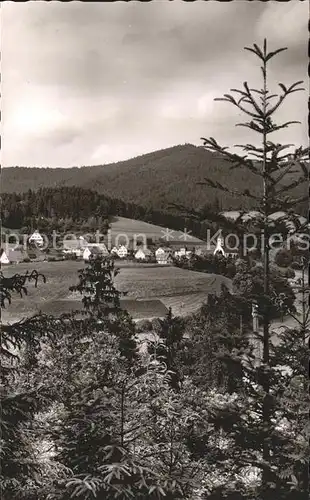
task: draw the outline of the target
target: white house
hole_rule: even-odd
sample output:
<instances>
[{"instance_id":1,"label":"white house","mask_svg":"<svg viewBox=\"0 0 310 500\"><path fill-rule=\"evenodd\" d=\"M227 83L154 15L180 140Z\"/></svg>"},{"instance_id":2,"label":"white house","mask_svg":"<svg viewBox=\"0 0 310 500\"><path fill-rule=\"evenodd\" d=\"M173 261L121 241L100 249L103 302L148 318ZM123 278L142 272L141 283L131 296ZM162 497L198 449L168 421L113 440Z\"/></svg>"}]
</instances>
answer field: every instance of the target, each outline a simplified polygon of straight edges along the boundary
<instances>
[{"instance_id":1,"label":"white house","mask_svg":"<svg viewBox=\"0 0 310 500\"><path fill-rule=\"evenodd\" d=\"M177 251L176 250L174 254L176 258L181 258L183 257L190 258L190 257L192 254L192 252L187 250L186 247L182 247L184 248L179 248L181 249Z\"/></svg>"},{"instance_id":2,"label":"white house","mask_svg":"<svg viewBox=\"0 0 310 500\"><path fill-rule=\"evenodd\" d=\"M66 254L74 254L78 257L82 257L84 251L88 244L86 240L81 236L77 239L71 239L63 240L63 253Z\"/></svg>"},{"instance_id":3,"label":"white house","mask_svg":"<svg viewBox=\"0 0 310 500\"><path fill-rule=\"evenodd\" d=\"M10 261L5 250L1 249L0 262L2 264L9 264L10 262Z\"/></svg>"},{"instance_id":4,"label":"white house","mask_svg":"<svg viewBox=\"0 0 310 500\"><path fill-rule=\"evenodd\" d=\"M160 255L172 253L172 250L170 248L166 247L160 247L156 249L155 254L156 257Z\"/></svg>"},{"instance_id":5,"label":"white house","mask_svg":"<svg viewBox=\"0 0 310 500\"><path fill-rule=\"evenodd\" d=\"M145 249L141 248L139 249L138 249L134 256L136 260L145 260L151 257L152 253L149 249Z\"/></svg>"},{"instance_id":6,"label":"white house","mask_svg":"<svg viewBox=\"0 0 310 500\"><path fill-rule=\"evenodd\" d=\"M162 264L166 264L171 263L172 259L172 250L169 248L164 247L160 247L155 251L155 255L157 263Z\"/></svg>"},{"instance_id":7,"label":"white house","mask_svg":"<svg viewBox=\"0 0 310 500\"><path fill-rule=\"evenodd\" d=\"M92 255L92 252L90 247L86 247L83 253L83 260L89 260L91 255Z\"/></svg>"},{"instance_id":8,"label":"white house","mask_svg":"<svg viewBox=\"0 0 310 500\"><path fill-rule=\"evenodd\" d=\"M121 245L117 250L117 256L118 254L119 258L123 258L127 257L128 253L128 250L126 246L125 245Z\"/></svg>"},{"instance_id":9,"label":"white house","mask_svg":"<svg viewBox=\"0 0 310 500\"><path fill-rule=\"evenodd\" d=\"M83 252L83 259L85 260L89 260L91 256L105 256L109 255L109 253L105 244L91 244L86 247Z\"/></svg>"},{"instance_id":10,"label":"white house","mask_svg":"<svg viewBox=\"0 0 310 500\"><path fill-rule=\"evenodd\" d=\"M124 258L127 257L128 253L128 249L125 245L121 245L117 247L115 246L112 248L111 253L112 255L116 255L120 258Z\"/></svg>"},{"instance_id":11,"label":"white house","mask_svg":"<svg viewBox=\"0 0 310 500\"><path fill-rule=\"evenodd\" d=\"M34 243L39 246L43 246L44 242L44 240L42 236L40 234L38 230L36 230L29 238L29 242L32 243Z\"/></svg>"}]
</instances>

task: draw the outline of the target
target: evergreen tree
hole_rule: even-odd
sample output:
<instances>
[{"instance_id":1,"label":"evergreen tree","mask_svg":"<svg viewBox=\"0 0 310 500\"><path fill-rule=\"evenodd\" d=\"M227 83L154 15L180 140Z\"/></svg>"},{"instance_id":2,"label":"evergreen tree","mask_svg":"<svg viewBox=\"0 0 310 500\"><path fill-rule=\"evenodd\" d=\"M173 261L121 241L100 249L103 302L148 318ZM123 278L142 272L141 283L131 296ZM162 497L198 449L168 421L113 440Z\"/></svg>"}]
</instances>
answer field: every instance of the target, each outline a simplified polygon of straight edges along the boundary
<instances>
[{"instance_id":1,"label":"evergreen tree","mask_svg":"<svg viewBox=\"0 0 310 500\"><path fill-rule=\"evenodd\" d=\"M206 304L188 320L186 330L190 338L188 345L188 365L185 369L192 379L194 383L206 390L217 390L224 392L233 393L242 389L243 385L243 376L242 355L248 351L248 334L250 330L250 322L251 318L249 305L243 297L233 295L223 286L220 296L210 294Z\"/></svg>"},{"instance_id":2,"label":"evergreen tree","mask_svg":"<svg viewBox=\"0 0 310 500\"><path fill-rule=\"evenodd\" d=\"M108 331L118 337L119 341L119 346L122 354L126 355L129 359L133 360L136 355L135 326L129 314L121 308L120 300L121 294L115 287L113 280L117 275L119 271L115 267L113 259L97 256L91 259L84 269L79 269L79 282L77 285L70 287L71 291L79 292L82 296L82 301L84 308L84 313L92 324L95 331Z\"/></svg>"},{"instance_id":3,"label":"evergreen tree","mask_svg":"<svg viewBox=\"0 0 310 500\"><path fill-rule=\"evenodd\" d=\"M240 454L235 450L235 465L237 469L241 463L256 464L261 472L261 481L258 492L266 500L276 498L305 498L307 494L298 474L294 475L293 486L286 475L288 464L283 462L280 455L287 457L288 451L293 449L295 441L294 432L287 432L284 439L276 425L285 418L286 409L284 388L287 384L278 369L276 349L271 342L271 322L274 299L271 288L270 247L270 237L276 226L270 222L270 215L277 210L287 212L283 219L292 221L298 229L302 230L291 209L308 197L292 198L290 191L308 180L307 160L309 148L299 147L292 153L284 152L291 146L279 144L270 140L270 135L297 122L293 121L277 124L274 120L274 115L289 95L301 90L301 80L289 86L280 83L281 95L272 94L268 88L267 71L269 62L277 55L287 49L281 48L272 52L267 51L267 43L265 39L262 48L255 44L246 50L254 54L260 60L263 80L261 89L251 89L246 81L241 89L231 89L232 94L225 94L223 98L217 99L230 103L249 118L248 122L237 124L251 130L260 136L261 142L259 146L252 144L239 145L245 154L239 155L218 144L214 138L203 139L205 148L232 163L231 169L243 167L255 175L262 182L263 194L262 200L247 189L241 192L233 191L218 182L206 179L205 183L231 195L250 198L255 201L257 211L263 215L256 220L256 228L262 232L263 244L263 289L261 310L263 325L262 335L258 335L258 341L262 343L262 358L258 367L251 362L247 377L248 384L244 401L243 418L239 423L239 430L231 428L231 434L240 447ZM235 485L231 498L250 498L248 494ZM243 230L241 215L238 220L229 226L235 231ZM210 495L205 498L221 498ZM251 400L254 407L248 408ZM221 222L227 225L222 217ZM292 386L293 381L289 379Z\"/></svg>"},{"instance_id":4,"label":"evergreen tree","mask_svg":"<svg viewBox=\"0 0 310 500\"><path fill-rule=\"evenodd\" d=\"M39 380L34 380L33 373L36 369L38 357L42 347L42 342L55 334L49 318L38 315L12 324L1 324L1 344L0 348L1 358L1 410L0 414L1 430L1 450L0 454L1 468L1 497L5 500L39 500L39 485L43 467L37 454L35 436L35 415L49 406L52 398L52 391ZM5 277L0 272L1 288L1 308L5 307L12 299L15 294L22 296L27 293L27 283L32 282L37 286L38 280L42 278L45 282L45 277L33 271L24 275L16 274L10 277Z\"/></svg>"},{"instance_id":5,"label":"evergreen tree","mask_svg":"<svg viewBox=\"0 0 310 500\"><path fill-rule=\"evenodd\" d=\"M188 382L178 395L169 387L169 373L166 367L152 357L142 360L129 370L126 360L120 354L116 338L106 333L89 338L89 332L84 328L79 332L70 330L49 351L47 357L51 373L48 377L55 381L57 410L49 423L50 434L55 445L54 462L66 467L67 473L51 485L48 500L66 500L73 498L125 499L129 498L157 500L164 499L173 500L192 497L193 490L199 486L204 475L203 462L192 455L190 435L195 436L198 431L208 435L203 395Z\"/></svg>"},{"instance_id":6,"label":"evergreen tree","mask_svg":"<svg viewBox=\"0 0 310 500\"><path fill-rule=\"evenodd\" d=\"M159 342L153 342L149 343L148 350L150 354L156 354L156 358L164 362L168 370L171 372L170 377L170 381L171 385L175 390L179 389L183 379L182 368L182 362L183 364L182 356L186 343L184 340L185 324L184 320L179 317L173 317L171 308L170 307L167 314L164 319L158 319L158 325L156 329L156 332L159 338Z\"/></svg>"}]
</instances>

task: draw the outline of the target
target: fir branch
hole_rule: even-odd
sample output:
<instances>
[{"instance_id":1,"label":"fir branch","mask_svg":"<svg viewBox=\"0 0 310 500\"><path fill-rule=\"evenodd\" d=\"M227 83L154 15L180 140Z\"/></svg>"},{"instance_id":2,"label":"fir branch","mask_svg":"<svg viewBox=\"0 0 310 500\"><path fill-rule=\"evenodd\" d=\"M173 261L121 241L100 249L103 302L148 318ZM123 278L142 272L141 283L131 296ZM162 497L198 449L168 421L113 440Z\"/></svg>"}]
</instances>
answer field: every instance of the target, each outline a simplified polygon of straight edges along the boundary
<instances>
[{"instance_id":1,"label":"fir branch","mask_svg":"<svg viewBox=\"0 0 310 500\"><path fill-rule=\"evenodd\" d=\"M241 156L235 153L228 152L228 147L224 147L219 145L211 136L209 139L205 138L200 138L203 142L205 149L206 149L212 152L216 152L221 154L221 158L223 158L227 161L233 163L232 168L238 168L239 166L243 166L247 168L257 175L261 175L261 173L254 165L252 160L247 157L247 155Z\"/></svg>"},{"instance_id":2,"label":"fir branch","mask_svg":"<svg viewBox=\"0 0 310 500\"><path fill-rule=\"evenodd\" d=\"M298 81L294 83L288 88L282 83L279 83L279 87L282 89L283 93L279 98L278 102L270 109L268 111L266 116L270 116L275 113L275 112L283 102L286 98L289 95L295 92L302 91L306 90L305 89L301 87L302 88L298 88L298 84L299 85L303 83L303 81Z\"/></svg>"},{"instance_id":3,"label":"fir branch","mask_svg":"<svg viewBox=\"0 0 310 500\"><path fill-rule=\"evenodd\" d=\"M307 181L308 180L303 177L300 177L300 178L295 181L294 181L278 190L275 190L275 195L278 196L278 195L291 190Z\"/></svg>"}]
</instances>

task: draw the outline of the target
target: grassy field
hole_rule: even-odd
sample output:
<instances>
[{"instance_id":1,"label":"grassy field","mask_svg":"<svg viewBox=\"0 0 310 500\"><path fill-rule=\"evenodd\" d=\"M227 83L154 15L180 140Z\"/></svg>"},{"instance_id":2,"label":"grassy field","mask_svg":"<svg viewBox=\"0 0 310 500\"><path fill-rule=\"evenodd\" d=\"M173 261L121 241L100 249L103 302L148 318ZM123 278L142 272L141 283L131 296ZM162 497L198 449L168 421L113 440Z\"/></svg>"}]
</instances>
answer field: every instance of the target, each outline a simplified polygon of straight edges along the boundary
<instances>
[{"instance_id":1,"label":"grassy field","mask_svg":"<svg viewBox=\"0 0 310 500\"><path fill-rule=\"evenodd\" d=\"M111 234L113 243L116 236L123 233L127 235L129 239L133 238L135 234L144 234L146 238L150 238L156 241L164 237L164 228L156 225L133 219L130 219L122 217L113 217L110 222L111 226ZM172 235L173 239L181 242L185 240L182 239L182 232L173 230ZM190 235L188 239L187 244L198 243L202 241ZM141 237L137 240L141 242ZM121 244L121 238L120 241Z\"/></svg>"},{"instance_id":2,"label":"grassy field","mask_svg":"<svg viewBox=\"0 0 310 500\"><path fill-rule=\"evenodd\" d=\"M174 314L187 314L192 312L204 302L208 293L219 292L222 283L229 285L230 281L226 278L220 276L189 271L173 267L158 267L143 265L143 267L126 267L125 263L121 263L120 272L114 281L118 290L128 292L127 297L143 298L147 299L156 298L160 299L167 308L171 306ZM84 266L84 262L65 261L63 262L41 262L29 264L24 263L4 268L3 272L7 276L17 273L21 273L34 268L46 276L47 283L40 282L37 289L33 284L29 284L27 296L22 299L17 295L13 298L13 302L2 311L2 322L18 320L40 311L53 314L62 313L66 307L73 307L79 297L74 297L69 291L69 287L77 283L77 270Z\"/></svg>"}]
</instances>

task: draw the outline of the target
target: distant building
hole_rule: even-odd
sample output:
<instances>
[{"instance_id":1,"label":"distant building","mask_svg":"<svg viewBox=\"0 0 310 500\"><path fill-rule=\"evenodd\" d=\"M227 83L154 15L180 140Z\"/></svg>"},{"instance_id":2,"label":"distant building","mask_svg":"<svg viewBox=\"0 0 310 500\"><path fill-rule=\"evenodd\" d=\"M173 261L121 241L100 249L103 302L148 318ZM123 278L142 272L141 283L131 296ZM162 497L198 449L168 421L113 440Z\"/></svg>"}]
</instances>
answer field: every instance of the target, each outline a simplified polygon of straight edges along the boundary
<instances>
[{"instance_id":1,"label":"distant building","mask_svg":"<svg viewBox=\"0 0 310 500\"><path fill-rule=\"evenodd\" d=\"M126 246L125 245L121 245L117 250L117 254L119 258L123 258L127 257L128 253L128 250Z\"/></svg>"},{"instance_id":2,"label":"distant building","mask_svg":"<svg viewBox=\"0 0 310 500\"><path fill-rule=\"evenodd\" d=\"M83 259L86 261L90 259L91 257L102 256L107 256L110 254L109 253L105 245L106 244L93 244L86 247L83 253Z\"/></svg>"},{"instance_id":3,"label":"distant building","mask_svg":"<svg viewBox=\"0 0 310 500\"><path fill-rule=\"evenodd\" d=\"M170 248L166 247L160 247L155 251L155 255L157 263L160 264L165 265L171 263L173 260L172 254L172 250Z\"/></svg>"},{"instance_id":4,"label":"distant building","mask_svg":"<svg viewBox=\"0 0 310 500\"><path fill-rule=\"evenodd\" d=\"M91 248L92 247L86 247L83 253L83 260L85 261L90 259L93 254Z\"/></svg>"},{"instance_id":5,"label":"distant building","mask_svg":"<svg viewBox=\"0 0 310 500\"><path fill-rule=\"evenodd\" d=\"M118 255L118 249L115 245L111 250L111 255Z\"/></svg>"},{"instance_id":6,"label":"distant building","mask_svg":"<svg viewBox=\"0 0 310 500\"><path fill-rule=\"evenodd\" d=\"M41 235L37 229L30 237L29 240L30 243L34 243L39 246L43 246L44 242L44 240L42 236Z\"/></svg>"},{"instance_id":7,"label":"distant building","mask_svg":"<svg viewBox=\"0 0 310 500\"><path fill-rule=\"evenodd\" d=\"M82 257L85 249L88 245L88 242L81 236L77 239L71 239L63 240L63 253L66 254L76 255L78 257Z\"/></svg>"},{"instance_id":8,"label":"distant building","mask_svg":"<svg viewBox=\"0 0 310 500\"><path fill-rule=\"evenodd\" d=\"M192 251L187 250L186 246L179 249L181 250L179 250L174 252L174 256L177 258L181 258L183 257L190 258L193 253Z\"/></svg>"},{"instance_id":9,"label":"distant building","mask_svg":"<svg viewBox=\"0 0 310 500\"><path fill-rule=\"evenodd\" d=\"M237 257L239 253L239 250L237 249L231 249L226 247L225 245L224 238L221 236L219 236L217 240L217 243L215 249L213 253L215 255L220 253L222 255L227 258L228 257Z\"/></svg>"},{"instance_id":10,"label":"distant building","mask_svg":"<svg viewBox=\"0 0 310 500\"><path fill-rule=\"evenodd\" d=\"M111 251L111 255L114 255L119 257L120 258L125 258L127 257L129 252L128 248L124 245L119 245L121 246L114 246Z\"/></svg>"},{"instance_id":11,"label":"distant building","mask_svg":"<svg viewBox=\"0 0 310 500\"><path fill-rule=\"evenodd\" d=\"M0 263L3 264L9 264L10 262L10 261L5 250L1 249L0 256Z\"/></svg>"},{"instance_id":12,"label":"distant building","mask_svg":"<svg viewBox=\"0 0 310 500\"><path fill-rule=\"evenodd\" d=\"M142 248L138 249L134 256L136 260L147 260L151 258L152 257L152 253L149 249L145 249Z\"/></svg>"},{"instance_id":13,"label":"distant building","mask_svg":"<svg viewBox=\"0 0 310 500\"><path fill-rule=\"evenodd\" d=\"M173 264L174 260L172 254L168 254L167 256L166 263L169 264Z\"/></svg>"},{"instance_id":14,"label":"distant building","mask_svg":"<svg viewBox=\"0 0 310 500\"><path fill-rule=\"evenodd\" d=\"M2 249L1 252L0 260L1 264L17 264L24 261L24 260L29 258L27 252L23 249L15 248L17 249L5 249L7 250Z\"/></svg>"}]
</instances>

